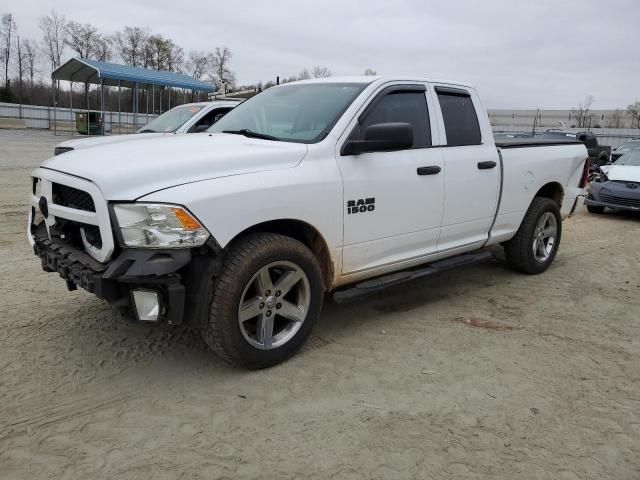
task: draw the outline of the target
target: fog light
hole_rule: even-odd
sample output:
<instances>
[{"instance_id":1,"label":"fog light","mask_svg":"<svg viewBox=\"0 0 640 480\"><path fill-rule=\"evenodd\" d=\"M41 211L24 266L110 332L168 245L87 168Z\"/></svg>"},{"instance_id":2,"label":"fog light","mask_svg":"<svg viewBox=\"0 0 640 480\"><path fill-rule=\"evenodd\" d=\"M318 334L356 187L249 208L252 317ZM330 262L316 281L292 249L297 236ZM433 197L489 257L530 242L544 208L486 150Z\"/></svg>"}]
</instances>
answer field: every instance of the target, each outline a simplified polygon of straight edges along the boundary
<instances>
[{"instance_id":1,"label":"fog light","mask_svg":"<svg viewBox=\"0 0 640 480\"><path fill-rule=\"evenodd\" d=\"M133 290L132 294L137 315L138 320L153 322L158 321L160 309L160 299L159 295L156 291L146 290Z\"/></svg>"}]
</instances>

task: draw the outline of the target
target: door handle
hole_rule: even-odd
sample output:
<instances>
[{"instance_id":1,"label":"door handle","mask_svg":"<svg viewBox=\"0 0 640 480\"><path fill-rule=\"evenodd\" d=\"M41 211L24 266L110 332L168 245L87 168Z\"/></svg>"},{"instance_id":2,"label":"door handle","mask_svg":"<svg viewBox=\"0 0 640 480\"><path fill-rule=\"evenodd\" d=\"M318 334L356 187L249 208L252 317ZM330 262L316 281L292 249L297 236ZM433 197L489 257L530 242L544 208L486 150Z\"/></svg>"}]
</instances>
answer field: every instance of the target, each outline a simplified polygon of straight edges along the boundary
<instances>
[{"instance_id":1,"label":"door handle","mask_svg":"<svg viewBox=\"0 0 640 480\"><path fill-rule=\"evenodd\" d=\"M418 167L417 170L417 174L421 176L426 175L434 175L440 173L442 167L438 166L424 166L422 167Z\"/></svg>"},{"instance_id":2,"label":"door handle","mask_svg":"<svg viewBox=\"0 0 640 480\"><path fill-rule=\"evenodd\" d=\"M478 169L491 169L496 167L497 165L498 164L494 161L481 161L483 162L478 162L477 165Z\"/></svg>"}]
</instances>

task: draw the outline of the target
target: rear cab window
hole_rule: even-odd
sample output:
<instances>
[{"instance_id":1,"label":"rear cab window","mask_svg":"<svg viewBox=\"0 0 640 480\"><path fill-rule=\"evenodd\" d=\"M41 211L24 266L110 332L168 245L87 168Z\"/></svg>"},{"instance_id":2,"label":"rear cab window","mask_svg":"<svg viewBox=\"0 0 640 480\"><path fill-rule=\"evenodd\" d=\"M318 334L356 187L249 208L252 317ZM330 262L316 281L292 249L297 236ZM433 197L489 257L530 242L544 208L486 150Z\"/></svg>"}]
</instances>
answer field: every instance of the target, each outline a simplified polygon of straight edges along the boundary
<instances>
[{"instance_id":1,"label":"rear cab window","mask_svg":"<svg viewBox=\"0 0 640 480\"><path fill-rule=\"evenodd\" d=\"M447 141L447 146L456 146L479 145L482 143L482 136L477 114L470 93L464 89L447 87L436 86L435 89L441 109Z\"/></svg>"}]
</instances>

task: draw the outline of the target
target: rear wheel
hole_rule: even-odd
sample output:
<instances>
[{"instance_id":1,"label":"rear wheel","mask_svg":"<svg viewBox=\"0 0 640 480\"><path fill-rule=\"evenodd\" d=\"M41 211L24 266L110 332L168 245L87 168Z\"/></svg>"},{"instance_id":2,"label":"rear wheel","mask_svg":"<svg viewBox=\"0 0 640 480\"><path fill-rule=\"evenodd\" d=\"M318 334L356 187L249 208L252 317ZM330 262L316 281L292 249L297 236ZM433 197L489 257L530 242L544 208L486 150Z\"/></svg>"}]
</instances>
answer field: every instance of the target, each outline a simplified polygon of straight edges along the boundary
<instances>
[{"instance_id":1,"label":"rear wheel","mask_svg":"<svg viewBox=\"0 0 640 480\"><path fill-rule=\"evenodd\" d=\"M203 337L210 347L225 360L235 365L253 369L269 367L285 360L293 355L305 341L320 313L324 294L321 271L317 259L305 245L289 237L268 233L257 233L244 238L231 248L213 288L208 321L203 331Z\"/></svg>"},{"instance_id":2,"label":"rear wheel","mask_svg":"<svg viewBox=\"0 0 640 480\"><path fill-rule=\"evenodd\" d=\"M516 235L504 245L507 262L511 268L525 273L536 274L544 272L554 260L560 243L561 235L561 217L557 204L552 200L547 198L535 197Z\"/></svg>"},{"instance_id":3,"label":"rear wheel","mask_svg":"<svg viewBox=\"0 0 640 480\"><path fill-rule=\"evenodd\" d=\"M589 213L600 214L604 213L605 207L601 206L587 205L587 209Z\"/></svg>"}]
</instances>

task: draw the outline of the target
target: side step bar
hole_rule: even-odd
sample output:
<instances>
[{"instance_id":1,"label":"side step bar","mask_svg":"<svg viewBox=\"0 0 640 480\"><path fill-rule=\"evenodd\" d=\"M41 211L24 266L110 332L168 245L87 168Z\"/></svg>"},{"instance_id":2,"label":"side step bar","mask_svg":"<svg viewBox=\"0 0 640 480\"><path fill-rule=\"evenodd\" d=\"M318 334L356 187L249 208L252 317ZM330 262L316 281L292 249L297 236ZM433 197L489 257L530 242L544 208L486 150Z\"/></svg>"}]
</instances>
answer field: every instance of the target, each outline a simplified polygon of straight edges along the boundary
<instances>
[{"instance_id":1,"label":"side step bar","mask_svg":"<svg viewBox=\"0 0 640 480\"><path fill-rule=\"evenodd\" d=\"M333 295L333 298L336 303L343 303L367 296L392 286L445 271L457 267L471 264L486 260L492 257L491 252L484 250L472 253L463 254L435 262L419 268L418 269L396 272L369 280L363 281L345 289L336 291Z\"/></svg>"}]
</instances>

